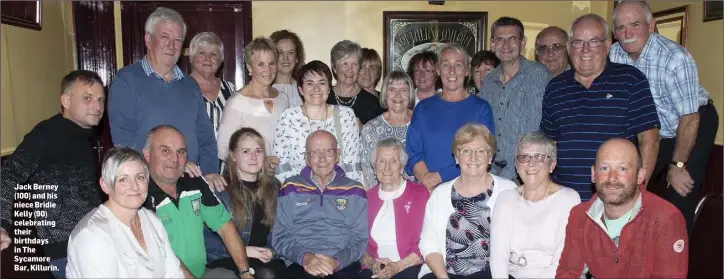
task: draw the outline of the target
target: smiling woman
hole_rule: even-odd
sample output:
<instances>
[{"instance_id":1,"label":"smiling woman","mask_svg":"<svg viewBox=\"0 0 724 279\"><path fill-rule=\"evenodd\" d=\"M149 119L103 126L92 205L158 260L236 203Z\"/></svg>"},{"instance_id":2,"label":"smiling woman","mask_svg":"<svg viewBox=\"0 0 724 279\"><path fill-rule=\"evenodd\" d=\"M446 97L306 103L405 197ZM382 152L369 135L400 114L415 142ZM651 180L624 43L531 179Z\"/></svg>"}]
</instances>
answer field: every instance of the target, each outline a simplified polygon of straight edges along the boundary
<instances>
[{"instance_id":1,"label":"smiling woman","mask_svg":"<svg viewBox=\"0 0 724 279\"><path fill-rule=\"evenodd\" d=\"M273 146L274 132L277 124L283 111L289 107L289 100L285 94L280 94L272 85L276 79L278 58L276 45L270 39L263 37L257 37L248 44L245 50L246 65L252 77L249 83L230 98L226 105L224 114L220 122L218 142L219 159L226 160L231 135L240 128L245 127L255 128L265 139L267 146ZM279 162L277 158L269 158L268 163L270 164ZM266 150L266 155L272 155L271 150Z\"/></svg>"}]
</instances>

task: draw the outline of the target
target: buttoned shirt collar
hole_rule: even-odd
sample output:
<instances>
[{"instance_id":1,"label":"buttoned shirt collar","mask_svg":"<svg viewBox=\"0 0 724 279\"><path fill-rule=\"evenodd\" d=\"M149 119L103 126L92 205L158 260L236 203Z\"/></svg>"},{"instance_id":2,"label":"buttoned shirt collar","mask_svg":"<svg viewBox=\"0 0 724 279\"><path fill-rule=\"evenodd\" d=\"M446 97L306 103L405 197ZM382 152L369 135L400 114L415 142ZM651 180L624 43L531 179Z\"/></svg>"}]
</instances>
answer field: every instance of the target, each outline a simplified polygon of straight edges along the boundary
<instances>
[{"instance_id":1,"label":"buttoned shirt collar","mask_svg":"<svg viewBox=\"0 0 724 279\"><path fill-rule=\"evenodd\" d=\"M165 80L162 75L161 75L155 71L151 65L147 55L145 55L141 61L142 67L146 75L149 76L152 74L155 74L155 76L163 80ZM178 80L183 79L184 75L180 68L176 65L172 68L172 80Z\"/></svg>"}]
</instances>

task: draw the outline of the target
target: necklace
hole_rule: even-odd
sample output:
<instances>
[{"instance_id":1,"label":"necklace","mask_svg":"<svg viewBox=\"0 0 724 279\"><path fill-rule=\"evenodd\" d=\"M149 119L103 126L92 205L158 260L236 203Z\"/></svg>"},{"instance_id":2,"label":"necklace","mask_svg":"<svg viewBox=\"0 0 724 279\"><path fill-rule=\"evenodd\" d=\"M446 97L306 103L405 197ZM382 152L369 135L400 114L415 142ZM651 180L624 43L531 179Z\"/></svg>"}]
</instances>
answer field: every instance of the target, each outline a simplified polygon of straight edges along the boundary
<instances>
[{"instance_id":1,"label":"necklace","mask_svg":"<svg viewBox=\"0 0 724 279\"><path fill-rule=\"evenodd\" d=\"M527 265L527 259L525 256L524 252L521 251L520 254L512 251L510 258L510 262L524 269ZM521 213L520 216L523 216L525 197L525 192L526 188L523 185L523 190L521 194L521 205L520 209ZM530 238L530 234L533 228L528 228L528 232L524 242L523 249L527 248L527 242ZM551 183L549 180L548 185L546 192L540 202L548 196L551 186Z\"/></svg>"},{"instance_id":2,"label":"necklace","mask_svg":"<svg viewBox=\"0 0 724 279\"><path fill-rule=\"evenodd\" d=\"M303 115L307 117L308 121L307 124L310 135L313 131L312 130L311 124L312 120L308 113L307 114L306 106L304 105L302 105ZM328 108L329 104L325 104L324 111L324 117L321 121L324 123L323 130L327 130L328 132L327 126Z\"/></svg>"},{"instance_id":3,"label":"necklace","mask_svg":"<svg viewBox=\"0 0 724 279\"><path fill-rule=\"evenodd\" d=\"M354 95L350 101L349 102L345 102L340 99L338 92L338 87L333 87L334 95L335 95L335 99L338 104L350 107L354 106L355 103L361 89L357 86L355 85L354 91Z\"/></svg>"}]
</instances>

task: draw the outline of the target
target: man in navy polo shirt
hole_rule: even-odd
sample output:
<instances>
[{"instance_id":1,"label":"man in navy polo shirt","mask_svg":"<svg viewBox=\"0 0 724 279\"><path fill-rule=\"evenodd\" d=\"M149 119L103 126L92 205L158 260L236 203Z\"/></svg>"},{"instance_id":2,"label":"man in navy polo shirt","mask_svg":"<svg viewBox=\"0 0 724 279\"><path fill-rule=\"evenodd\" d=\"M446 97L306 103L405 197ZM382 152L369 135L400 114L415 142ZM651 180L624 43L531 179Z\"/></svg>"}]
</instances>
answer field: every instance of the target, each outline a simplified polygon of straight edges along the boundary
<instances>
[{"instance_id":1,"label":"man in navy polo shirt","mask_svg":"<svg viewBox=\"0 0 724 279\"><path fill-rule=\"evenodd\" d=\"M558 164L553 175L554 182L575 189L584 201L590 199L593 189L590 177L590 168L594 163L596 151L603 142L611 138L622 137L637 143L646 174L644 186L649 179L655 165L659 143L658 129L660 124L647 79L644 74L634 67L607 61L612 42L608 38L608 25L604 19L594 14L587 14L578 18L570 25L568 51L573 69L565 72L553 79L548 85L543 99L541 129L549 136L557 141L558 153Z\"/></svg>"}]
</instances>

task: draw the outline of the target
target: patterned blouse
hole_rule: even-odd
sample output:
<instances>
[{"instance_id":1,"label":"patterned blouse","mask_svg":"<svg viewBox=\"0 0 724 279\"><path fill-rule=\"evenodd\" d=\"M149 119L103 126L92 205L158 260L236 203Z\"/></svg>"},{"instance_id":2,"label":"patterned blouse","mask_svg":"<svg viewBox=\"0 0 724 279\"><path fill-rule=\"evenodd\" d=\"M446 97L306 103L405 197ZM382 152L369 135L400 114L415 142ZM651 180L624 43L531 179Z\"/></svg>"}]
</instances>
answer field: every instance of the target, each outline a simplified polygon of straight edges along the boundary
<instances>
[{"instance_id":1,"label":"patterned blouse","mask_svg":"<svg viewBox=\"0 0 724 279\"><path fill-rule=\"evenodd\" d=\"M469 275L481 271L489 270L490 244L490 237L491 211L488 202L493 193L493 184L488 190L474 197L464 197L455 191L455 187L452 188L451 202L456 211L449 218L446 233L446 267L448 273L458 275Z\"/></svg>"},{"instance_id":2,"label":"patterned blouse","mask_svg":"<svg viewBox=\"0 0 724 279\"><path fill-rule=\"evenodd\" d=\"M283 182L287 178L300 174L301 170L307 165L304 156L306 139L311 132L322 129L330 132L336 136L342 153L338 165L344 169L348 178L364 183L359 158L360 143L359 136L359 129L354 112L351 108L343 106L335 106L339 111L341 132L337 134L334 117L330 115L326 121L318 120L310 120L302 113L302 106L285 109L277 123L272 154L281 160L275 171L275 175L279 181Z\"/></svg>"},{"instance_id":3,"label":"patterned blouse","mask_svg":"<svg viewBox=\"0 0 724 279\"><path fill-rule=\"evenodd\" d=\"M404 147L406 139L409 122L403 125L397 126L390 125L384 118L382 114L364 125L361 134L361 139L362 149L360 161L362 162L362 168L365 179L364 183L370 188L377 184L377 180L373 168L374 163L371 160L371 154L378 142L388 138L395 138L401 141ZM408 180L415 181L414 177L403 173L403 176Z\"/></svg>"}]
</instances>

